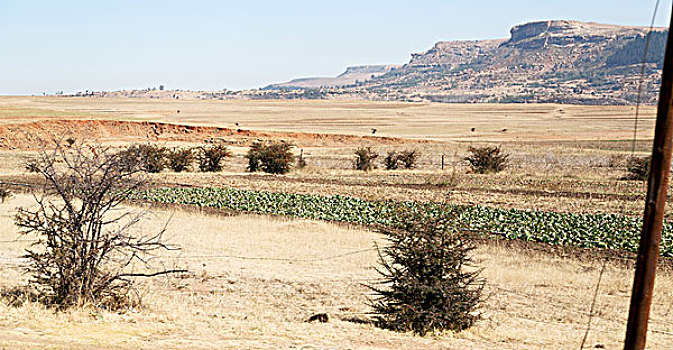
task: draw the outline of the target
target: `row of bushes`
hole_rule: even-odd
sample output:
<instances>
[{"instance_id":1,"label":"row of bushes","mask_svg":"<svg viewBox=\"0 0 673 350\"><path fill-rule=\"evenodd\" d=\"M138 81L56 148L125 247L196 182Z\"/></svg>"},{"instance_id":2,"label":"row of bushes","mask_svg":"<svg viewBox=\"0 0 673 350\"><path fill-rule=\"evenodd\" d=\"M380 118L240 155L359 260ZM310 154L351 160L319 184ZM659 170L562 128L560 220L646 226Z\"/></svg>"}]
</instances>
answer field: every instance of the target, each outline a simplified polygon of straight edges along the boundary
<instances>
[{"instance_id":1,"label":"row of bushes","mask_svg":"<svg viewBox=\"0 0 673 350\"><path fill-rule=\"evenodd\" d=\"M196 160L198 169L203 172L216 172L222 170L224 160L233 154L225 146L219 145L203 146L195 148L179 148L169 149L165 147L151 144L135 144L121 151L122 159L130 166L138 165L143 170L149 173L158 173L168 168L176 172L181 172L190 170ZM283 174L288 173L296 159L291 151L292 144L283 141L279 142L264 142L258 141L253 144L246 156L248 160L248 170L252 172L261 171L276 174ZM298 168L306 165L302 155L297 163Z\"/></svg>"},{"instance_id":2,"label":"row of bushes","mask_svg":"<svg viewBox=\"0 0 673 350\"><path fill-rule=\"evenodd\" d=\"M198 169L203 172L215 172L221 170L224 159L231 156L231 152L225 146L219 145L205 146L196 148L174 149L148 144L136 144L123 151L131 161L139 162L145 171L152 173L159 173L167 167L176 172L188 171L194 162L198 160ZM247 169L251 172L261 171L273 174L287 174L293 166L302 168L307 165L302 153L298 158L294 156L291 149L293 145L287 142L258 141L253 143L245 157L248 161ZM465 157L464 161L468 162L472 172L479 174L496 173L506 169L510 156L498 146L468 147L469 155ZM386 170L411 169L415 167L420 155L419 151L412 149L399 151L389 151L383 159L382 164ZM627 162L627 168L628 172L624 179L635 180L645 180L649 172L649 157L630 157ZM361 147L355 151L354 168L358 170L369 171L377 167L376 160L381 156L369 147Z\"/></svg>"},{"instance_id":3,"label":"row of bushes","mask_svg":"<svg viewBox=\"0 0 673 350\"><path fill-rule=\"evenodd\" d=\"M470 165L473 172L481 174L492 173L502 171L507 165L509 155L502 151L499 146L487 146L485 147L468 147L470 155L464 158ZM401 168L410 169L415 167L417 161L421 154L416 150L406 150L402 151L389 151L383 160L384 169L391 170L395 170ZM376 168L375 160L380 156L369 147L364 147L356 150L355 155L354 167L358 170L368 171Z\"/></svg>"},{"instance_id":4,"label":"row of bushes","mask_svg":"<svg viewBox=\"0 0 673 350\"><path fill-rule=\"evenodd\" d=\"M195 160L197 161L199 170L203 172L213 172L222 170L222 163L225 158L231 156L231 152L224 146L218 145L198 147L198 148L169 149L165 147L151 144L135 144L120 152L125 162L130 165L137 164L145 171L149 173L158 173L168 168L176 172L188 171L192 166Z\"/></svg>"}]
</instances>

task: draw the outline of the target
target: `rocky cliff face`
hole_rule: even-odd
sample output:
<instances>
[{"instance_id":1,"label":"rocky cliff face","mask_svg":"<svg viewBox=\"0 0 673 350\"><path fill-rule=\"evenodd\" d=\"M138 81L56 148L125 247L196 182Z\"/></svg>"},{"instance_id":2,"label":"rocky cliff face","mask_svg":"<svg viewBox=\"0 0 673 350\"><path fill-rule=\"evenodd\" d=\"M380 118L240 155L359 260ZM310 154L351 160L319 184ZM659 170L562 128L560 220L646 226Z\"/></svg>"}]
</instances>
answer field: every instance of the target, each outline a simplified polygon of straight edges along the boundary
<instances>
[{"instance_id":1,"label":"rocky cliff face","mask_svg":"<svg viewBox=\"0 0 673 350\"><path fill-rule=\"evenodd\" d=\"M528 22L511 28L509 38L465 41L440 41L426 52L412 54L409 63L399 66L386 65L350 67L338 77L296 79L289 82L271 85L262 90L202 95L201 98L303 99L354 99L454 102L498 102L608 104L632 104L636 102L642 62L648 28L621 26L565 20ZM655 103L658 96L659 81L667 32L664 28L655 28L651 34L643 81L641 103Z\"/></svg>"},{"instance_id":2,"label":"rocky cliff face","mask_svg":"<svg viewBox=\"0 0 673 350\"><path fill-rule=\"evenodd\" d=\"M124 91L117 93L129 97L226 99L359 99L452 102L500 102L602 104L633 104L638 100L641 66L648 28L621 26L565 20L528 22L511 28L509 38L465 41L440 41L426 52L413 54L410 61L403 65L383 65L350 67L337 77L295 79L289 82L271 85L261 90L227 92L186 92ZM656 103L667 32L666 28L655 28L650 35L649 48L644 68L641 103Z\"/></svg>"},{"instance_id":3,"label":"rocky cliff face","mask_svg":"<svg viewBox=\"0 0 673 350\"><path fill-rule=\"evenodd\" d=\"M440 42L424 53L414 54L408 64L361 84L359 88L382 95L387 99L424 100L450 102L555 102L605 104L627 104L635 102L641 62L648 28L620 26L564 20L534 22L518 25L512 28L508 39ZM663 28L655 28L652 34L643 91L644 95L643 101L653 103L657 96L658 82L663 56L663 46L667 33Z\"/></svg>"}]
</instances>

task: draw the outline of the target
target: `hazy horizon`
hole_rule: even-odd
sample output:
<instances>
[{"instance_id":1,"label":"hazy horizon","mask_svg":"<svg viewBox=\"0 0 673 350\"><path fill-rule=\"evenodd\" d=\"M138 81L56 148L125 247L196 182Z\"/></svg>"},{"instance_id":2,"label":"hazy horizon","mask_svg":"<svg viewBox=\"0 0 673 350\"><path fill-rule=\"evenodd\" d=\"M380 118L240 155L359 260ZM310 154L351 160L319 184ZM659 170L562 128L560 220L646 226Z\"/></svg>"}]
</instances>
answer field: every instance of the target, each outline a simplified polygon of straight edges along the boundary
<instances>
[{"instance_id":1,"label":"hazy horizon","mask_svg":"<svg viewBox=\"0 0 673 350\"><path fill-rule=\"evenodd\" d=\"M168 89L201 90L236 90L256 88L301 77L336 76L350 66L378 64L405 64L412 53L426 51L438 41L475 39L507 38L512 25L538 20L565 19L622 25L649 26L655 1L585 1L571 0L560 3L549 3L531 0L497 1L418 1L414 3L399 1L345 1L336 3L252 1L244 4L213 1L184 2L174 1L123 1L92 3L85 1L16 1L0 0L0 44L4 52L0 57L0 94L35 94L63 92L139 89L163 85ZM670 14L671 0L661 2L655 26L667 26Z\"/></svg>"}]
</instances>

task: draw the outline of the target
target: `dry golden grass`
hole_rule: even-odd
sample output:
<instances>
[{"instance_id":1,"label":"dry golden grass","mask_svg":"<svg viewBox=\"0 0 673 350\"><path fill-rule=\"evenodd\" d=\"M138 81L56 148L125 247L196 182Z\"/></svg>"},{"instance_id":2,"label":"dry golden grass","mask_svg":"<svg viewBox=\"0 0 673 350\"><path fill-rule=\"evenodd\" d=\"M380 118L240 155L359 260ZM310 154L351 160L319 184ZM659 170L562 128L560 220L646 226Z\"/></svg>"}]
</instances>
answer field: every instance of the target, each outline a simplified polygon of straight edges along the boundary
<instances>
[{"instance_id":1,"label":"dry golden grass","mask_svg":"<svg viewBox=\"0 0 673 350\"><path fill-rule=\"evenodd\" d=\"M423 338L380 330L371 325L350 322L368 315L365 283L375 278L373 242L384 242L377 233L314 221L250 216L224 217L177 211L169 225L167 239L184 247L181 256L166 254L154 261L157 267L187 266L192 274L141 281L138 286L144 297L144 308L120 314L85 307L58 314L32 302L16 308L0 302L0 348L98 349L103 348L218 348L513 349L555 349L578 348L586 325L592 296L601 262L556 258L544 253L511 249L496 243L481 243L475 259L484 270L489 298L483 306L484 319L474 328L458 334L445 333ZM49 119L90 119L147 120L220 126L247 129L371 135L370 127L378 129L376 135L436 139L442 142L415 145L424 153L418 170L363 173L349 170L355 148L364 144L333 143L304 149L309 168L281 177L245 174L244 147L232 147L237 158L228 161L224 172L216 174L178 174L167 172L152 177L159 183L233 187L247 189L320 194L343 194L371 199L426 200L516 208L587 212L612 212L639 215L642 209L643 184L619 180L624 169L608 167L614 156L622 158L629 153L633 107L613 106L519 105L476 105L347 101L222 101L16 97L0 97L0 124ZM605 270L588 344L618 349L623 338L632 270L610 263ZM0 289L5 290L27 283L17 267L27 241L4 242L18 237L10 218L15 207L32 203L30 196L19 194L0 206ZM658 276L649 343L655 349L673 348L673 277L668 270ZM513 166L501 174L487 176L471 175L460 162L467 146L500 142L512 155ZM24 164L30 152L0 151L0 180L27 180ZM170 210L159 210L137 229L157 231L170 215ZM644 107L639 137L652 138L654 107ZM316 312L328 312L332 318L325 324L310 324L303 321ZM393 148L405 149L415 144L373 144L381 154ZM129 142L112 136L104 142L120 147ZM442 153L450 165L443 172L438 169ZM646 152L649 141L638 142L639 154ZM169 146L194 146L179 142L165 142ZM339 256L360 249L358 254Z\"/></svg>"},{"instance_id":2,"label":"dry golden grass","mask_svg":"<svg viewBox=\"0 0 673 350\"><path fill-rule=\"evenodd\" d=\"M482 140L515 141L570 140L628 140L632 135L634 106L587 106L540 104L458 104L314 100L282 101L276 100L254 101L178 100L80 98L0 96L0 122L31 121L52 118L107 118L129 120L146 120L219 126L238 128L237 122L242 129L316 132L355 135L370 135L372 127L377 129L376 135L449 140L478 141ZM645 106L641 109L640 138L653 137L654 106Z\"/></svg>"},{"instance_id":3,"label":"dry golden grass","mask_svg":"<svg viewBox=\"0 0 673 350\"><path fill-rule=\"evenodd\" d=\"M483 275L487 280L486 293L489 297L481 310L485 318L473 328L459 334L445 333L423 338L381 330L371 325L350 322L367 317L367 289L360 284L375 280L376 253L370 249L374 242L384 244L382 237L374 232L320 222L248 215L226 217L165 209L153 211L138 229L148 232L159 229L172 216L168 226L167 241L184 247L180 255L164 254L153 263L157 266L179 266L188 268L191 274L180 277L167 277L141 281L138 287L144 297L144 307L121 314L85 307L58 314L32 302L16 308L0 302L0 347L15 349L117 349L178 349L239 348L262 349L294 348L315 349L348 348L371 349L578 349L586 326L593 292L601 266L600 262L556 258L544 253L508 248L496 243L482 243L474 256L477 265L484 268ZM608 263L603 278L587 346L602 344L609 348L618 348L623 338L632 270ZM658 276L649 341L651 349L673 348L673 276L665 271ZM17 258L27 242L2 242L0 246L0 286L3 290L25 284L27 278L14 268L22 263ZM17 238L11 219L15 206L32 204L31 196L19 194L0 207L0 241ZM331 321L324 324L304 322L316 312L328 312ZM355 250L360 253L341 256Z\"/></svg>"}]
</instances>

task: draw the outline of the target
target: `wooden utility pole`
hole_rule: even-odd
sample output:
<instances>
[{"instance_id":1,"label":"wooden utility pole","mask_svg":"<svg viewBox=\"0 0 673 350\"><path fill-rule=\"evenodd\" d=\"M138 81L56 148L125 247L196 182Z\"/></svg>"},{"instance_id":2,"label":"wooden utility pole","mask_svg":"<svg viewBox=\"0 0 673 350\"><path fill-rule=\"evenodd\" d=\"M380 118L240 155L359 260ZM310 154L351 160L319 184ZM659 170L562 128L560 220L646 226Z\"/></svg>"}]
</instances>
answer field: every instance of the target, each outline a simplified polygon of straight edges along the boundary
<instances>
[{"instance_id":1,"label":"wooden utility pole","mask_svg":"<svg viewBox=\"0 0 673 350\"><path fill-rule=\"evenodd\" d=\"M673 36L669 35L667 41L660 90L654 139L643 222L631 299L624 350L643 350L645 347L650 309L659 254L659 250L666 197L668 187L672 153L673 125L672 91L673 87ZM669 33L673 27L673 15L669 27Z\"/></svg>"}]
</instances>

